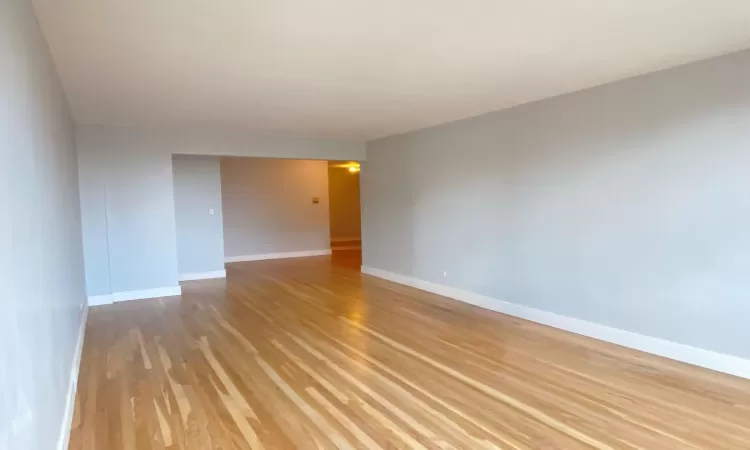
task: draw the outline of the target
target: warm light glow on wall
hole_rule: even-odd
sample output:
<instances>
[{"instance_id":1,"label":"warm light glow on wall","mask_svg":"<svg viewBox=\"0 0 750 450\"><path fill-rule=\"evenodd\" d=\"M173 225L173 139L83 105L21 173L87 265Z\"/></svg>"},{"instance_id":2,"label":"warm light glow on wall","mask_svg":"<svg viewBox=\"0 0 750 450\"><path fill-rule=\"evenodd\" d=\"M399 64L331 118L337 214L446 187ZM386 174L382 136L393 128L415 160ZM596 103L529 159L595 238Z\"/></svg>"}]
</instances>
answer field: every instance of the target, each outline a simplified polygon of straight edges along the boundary
<instances>
[{"instance_id":1,"label":"warm light glow on wall","mask_svg":"<svg viewBox=\"0 0 750 450\"><path fill-rule=\"evenodd\" d=\"M331 167L340 168L346 169L349 173L354 174L360 172L360 164L357 162L345 162L347 163L337 164L331 165Z\"/></svg>"}]
</instances>

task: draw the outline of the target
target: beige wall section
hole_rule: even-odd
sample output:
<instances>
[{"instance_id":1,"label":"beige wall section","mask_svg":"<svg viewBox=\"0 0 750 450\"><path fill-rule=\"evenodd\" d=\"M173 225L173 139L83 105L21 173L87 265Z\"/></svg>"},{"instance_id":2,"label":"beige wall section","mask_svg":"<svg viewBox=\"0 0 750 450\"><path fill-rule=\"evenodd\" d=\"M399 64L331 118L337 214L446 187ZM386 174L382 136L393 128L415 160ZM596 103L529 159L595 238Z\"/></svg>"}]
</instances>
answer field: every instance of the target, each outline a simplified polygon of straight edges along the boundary
<instances>
[{"instance_id":1,"label":"beige wall section","mask_svg":"<svg viewBox=\"0 0 750 450\"><path fill-rule=\"evenodd\" d=\"M224 224L225 257L229 258L274 253L315 251L330 249L327 161L292 160L253 158L221 158L221 184ZM313 197L318 197L319 203L313 203Z\"/></svg>"},{"instance_id":2,"label":"beige wall section","mask_svg":"<svg viewBox=\"0 0 750 450\"><path fill-rule=\"evenodd\" d=\"M341 240L360 239L361 235L360 212L360 196L359 173L351 173L345 168L335 167L336 162L331 162L328 167L330 208L330 235L332 241Z\"/></svg>"}]
</instances>

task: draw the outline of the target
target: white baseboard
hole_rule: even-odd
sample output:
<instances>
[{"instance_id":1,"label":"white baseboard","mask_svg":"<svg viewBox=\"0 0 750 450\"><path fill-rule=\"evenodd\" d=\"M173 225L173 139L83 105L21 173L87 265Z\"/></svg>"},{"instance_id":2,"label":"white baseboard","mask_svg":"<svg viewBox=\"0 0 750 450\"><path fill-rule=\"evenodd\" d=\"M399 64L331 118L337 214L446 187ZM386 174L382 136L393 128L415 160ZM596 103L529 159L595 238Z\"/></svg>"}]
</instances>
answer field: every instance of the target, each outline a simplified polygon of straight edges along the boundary
<instances>
[{"instance_id":1,"label":"white baseboard","mask_svg":"<svg viewBox=\"0 0 750 450\"><path fill-rule=\"evenodd\" d=\"M737 376L750 379L750 360L694 347L615 328L517 304L507 302L460 289L450 287L366 266L361 267L363 273L381 278L499 312L563 330L679 361Z\"/></svg>"},{"instance_id":2,"label":"white baseboard","mask_svg":"<svg viewBox=\"0 0 750 450\"><path fill-rule=\"evenodd\" d=\"M323 250L318 250L294 252L271 253L265 254L246 255L240 256L228 257L224 258L226 263L252 261L278 259L304 257L331 255L331 249L325 249Z\"/></svg>"},{"instance_id":3,"label":"white baseboard","mask_svg":"<svg viewBox=\"0 0 750 450\"><path fill-rule=\"evenodd\" d=\"M177 296L181 295L181 286L171 286L167 287L157 288L151 289L121 292L116 292L112 294L114 302L118 302L143 299L156 298L162 297Z\"/></svg>"},{"instance_id":4,"label":"white baseboard","mask_svg":"<svg viewBox=\"0 0 750 450\"><path fill-rule=\"evenodd\" d=\"M336 238L331 238L330 241L332 243L341 242L360 241L361 241L361 237L340 237Z\"/></svg>"},{"instance_id":5,"label":"white baseboard","mask_svg":"<svg viewBox=\"0 0 750 450\"><path fill-rule=\"evenodd\" d=\"M92 306L107 305L113 303L113 298L112 294L106 294L104 295L97 295L88 297L88 306Z\"/></svg>"},{"instance_id":6,"label":"white baseboard","mask_svg":"<svg viewBox=\"0 0 750 450\"><path fill-rule=\"evenodd\" d=\"M162 297L177 296L181 295L181 286L170 286L160 288L141 290L118 292L112 294L92 296L87 297L89 306L106 305L118 302L143 299L156 298Z\"/></svg>"},{"instance_id":7,"label":"white baseboard","mask_svg":"<svg viewBox=\"0 0 750 450\"><path fill-rule=\"evenodd\" d=\"M67 450L68 448L71 429L75 405L77 386L84 341L85 332L88 314L88 305L84 305L82 312L82 318L73 360L72 363L68 390L64 414L57 446L57 450Z\"/></svg>"},{"instance_id":8,"label":"white baseboard","mask_svg":"<svg viewBox=\"0 0 750 450\"><path fill-rule=\"evenodd\" d=\"M186 281L199 280L221 278L226 278L226 269L221 270L211 271L205 272L185 273L180 275L179 278L180 281Z\"/></svg>"}]
</instances>

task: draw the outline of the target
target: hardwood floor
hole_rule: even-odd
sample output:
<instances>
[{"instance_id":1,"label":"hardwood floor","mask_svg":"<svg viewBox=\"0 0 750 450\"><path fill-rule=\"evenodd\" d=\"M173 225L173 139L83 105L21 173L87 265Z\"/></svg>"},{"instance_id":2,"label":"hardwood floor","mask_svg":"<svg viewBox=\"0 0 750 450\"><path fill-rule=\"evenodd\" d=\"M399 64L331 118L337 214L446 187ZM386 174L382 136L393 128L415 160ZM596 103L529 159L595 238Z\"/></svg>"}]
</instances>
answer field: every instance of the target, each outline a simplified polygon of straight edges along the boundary
<instances>
[{"instance_id":1,"label":"hardwood floor","mask_svg":"<svg viewBox=\"0 0 750 450\"><path fill-rule=\"evenodd\" d=\"M226 279L183 283L183 297L136 301L90 309L69 450L388 448L531 449L584 448L615 449L691 449L750 448L750 382L552 329L360 274L358 252L337 252L332 256L229 264Z\"/></svg>"}]
</instances>

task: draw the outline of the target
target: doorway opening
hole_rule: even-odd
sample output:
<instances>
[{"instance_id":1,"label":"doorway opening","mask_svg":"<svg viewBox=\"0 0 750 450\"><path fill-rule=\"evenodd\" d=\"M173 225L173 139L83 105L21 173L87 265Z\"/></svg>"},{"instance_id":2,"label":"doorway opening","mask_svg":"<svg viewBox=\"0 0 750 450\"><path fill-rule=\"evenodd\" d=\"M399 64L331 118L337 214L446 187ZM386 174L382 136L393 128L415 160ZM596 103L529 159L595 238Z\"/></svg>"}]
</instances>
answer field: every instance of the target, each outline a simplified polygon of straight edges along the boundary
<instances>
[{"instance_id":1,"label":"doorway opening","mask_svg":"<svg viewBox=\"0 0 750 450\"><path fill-rule=\"evenodd\" d=\"M359 175L359 164L351 162L263 158L173 155L173 165L178 264L181 281L223 277L227 275L228 264L241 262L306 257L330 257L333 264L359 270L361 265L361 233Z\"/></svg>"},{"instance_id":2,"label":"doorway opening","mask_svg":"<svg viewBox=\"0 0 750 450\"><path fill-rule=\"evenodd\" d=\"M358 162L344 161L329 161L328 166L329 218L330 226L330 238L333 260L337 262L347 263L357 266L361 265L361 218L360 195L360 166Z\"/></svg>"}]
</instances>

